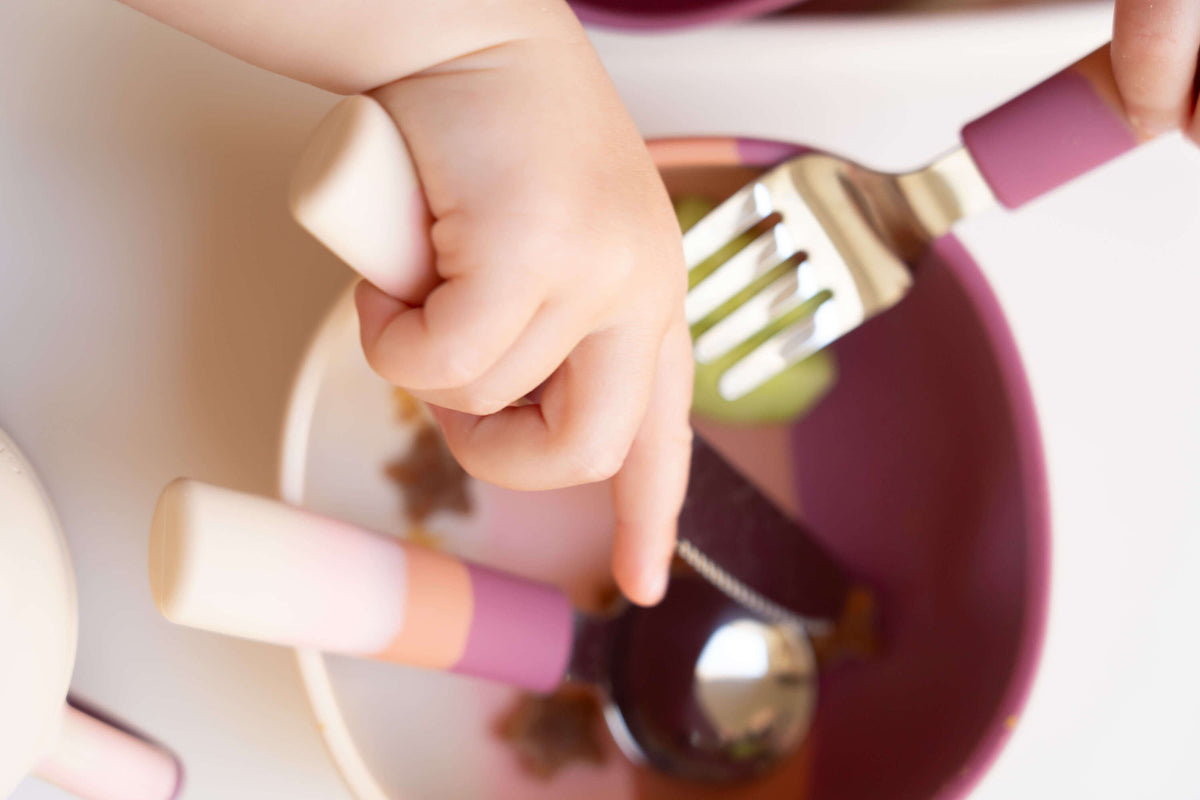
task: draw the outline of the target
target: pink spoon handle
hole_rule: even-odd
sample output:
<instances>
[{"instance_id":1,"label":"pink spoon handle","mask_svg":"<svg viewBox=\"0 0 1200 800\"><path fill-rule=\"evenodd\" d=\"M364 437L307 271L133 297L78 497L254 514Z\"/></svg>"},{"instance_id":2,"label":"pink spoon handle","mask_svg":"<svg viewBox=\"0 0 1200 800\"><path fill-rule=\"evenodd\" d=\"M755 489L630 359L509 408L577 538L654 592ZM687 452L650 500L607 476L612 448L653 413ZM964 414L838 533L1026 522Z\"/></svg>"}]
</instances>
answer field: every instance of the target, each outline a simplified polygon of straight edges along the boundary
<instances>
[{"instance_id":1,"label":"pink spoon handle","mask_svg":"<svg viewBox=\"0 0 1200 800\"><path fill-rule=\"evenodd\" d=\"M468 564L474 609L464 650L454 667L454 671L544 692L554 689L565 677L573 639L574 614L568 598L558 589L475 564Z\"/></svg>"},{"instance_id":2,"label":"pink spoon handle","mask_svg":"<svg viewBox=\"0 0 1200 800\"><path fill-rule=\"evenodd\" d=\"M1125 112L1113 76L1108 44L1056 75L965 127L962 133L964 143L999 200L1008 208L1015 208L1123 154L1148 137L1137 131Z\"/></svg>"},{"instance_id":3,"label":"pink spoon handle","mask_svg":"<svg viewBox=\"0 0 1200 800\"><path fill-rule=\"evenodd\" d=\"M454 557L266 499L197 482L180 480L169 485L160 499L152 526L150 565L152 589L162 614L177 623L257 640L306 647L472 675L538 691L550 691L563 680L572 646L574 617L568 597L554 587L464 562Z\"/></svg>"},{"instance_id":4,"label":"pink spoon handle","mask_svg":"<svg viewBox=\"0 0 1200 800\"><path fill-rule=\"evenodd\" d=\"M403 551L405 563L403 617L391 641L371 656L378 659L461 673L542 692L553 690L564 678L573 638L573 612L568 598L556 588L460 560L446 554L391 539L388 544Z\"/></svg>"}]
</instances>

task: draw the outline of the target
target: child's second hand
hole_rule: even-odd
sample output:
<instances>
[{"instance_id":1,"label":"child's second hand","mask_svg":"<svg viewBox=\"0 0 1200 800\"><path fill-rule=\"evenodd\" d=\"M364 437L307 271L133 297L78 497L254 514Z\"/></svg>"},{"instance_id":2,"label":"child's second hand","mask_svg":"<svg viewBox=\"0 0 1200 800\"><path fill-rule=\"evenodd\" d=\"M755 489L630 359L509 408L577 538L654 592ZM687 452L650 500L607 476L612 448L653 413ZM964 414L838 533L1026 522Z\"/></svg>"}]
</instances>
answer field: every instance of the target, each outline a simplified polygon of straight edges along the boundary
<instances>
[{"instance_id":1,"label":"child's second hand","mask_svg":"<svg viewBox=\"0 0 1200 800\"><path fill-rule=\"evenodd\" d=\"M1181 128L1191 139L1200 143L1200 117L1196 107L1198 84L1197 61L1200 54L1200 3L1195 0L1117 0L1112 48L1114 76L1131 119L1149 135Z\"/></svg>"}]
</instances>

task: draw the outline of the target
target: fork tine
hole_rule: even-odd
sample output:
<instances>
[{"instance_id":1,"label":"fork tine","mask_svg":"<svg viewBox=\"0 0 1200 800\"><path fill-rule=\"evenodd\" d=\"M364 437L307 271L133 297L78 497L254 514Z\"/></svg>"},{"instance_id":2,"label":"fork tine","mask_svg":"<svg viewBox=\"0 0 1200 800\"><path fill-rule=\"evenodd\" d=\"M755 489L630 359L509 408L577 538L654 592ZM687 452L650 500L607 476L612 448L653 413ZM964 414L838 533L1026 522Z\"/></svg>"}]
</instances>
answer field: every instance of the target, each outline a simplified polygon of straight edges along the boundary
<instances>
[{"instance_id":1,"label":"fork tine","mask_svg":"<svg viewBox=\"0 0 1200 800\"><path fill-rule=\"evenodd\" d=\"M805 265L801 265L797 270L789 270L695 339L694 353L697 363L708 363L720 358L767 326L780 315L800 305L803 300L797 296L801 293L799 273Z\"/></svg>"},{"instance_id":2,"label":"fork tine","mask_svg":"<svg viewBox=\"0 0 1200 800\"><path fill-rule=\"evenodd\" d=\"M689 291L686 300L686 317L689 325L700 321L719 308L758 279L792 256L796 251L790 232L783 223L779 223L758 237L715 270Z\"/></svg>"},{"instance_id":3,"label":"fork tine","mask_svg":"<svg viewBox=\"0 0 1200 800\"><path fill-rule=\"evenodd\" d=\"M723 247L772 213L773 205L768 189L757 180L742 188L711 211L683 235L683 247L687 269L690 271L716 253Z\"/></svg>"},{"instance_id":4,"label":"fork tine","mask_svg":"<svg viewBox=\"0 0 1200 800\"><path fill-rule=\"evenodd\" d=\"M831 297L810 316L801 319L778 332L728 368L718 380L718 392L730 403L749 393L777 375L828 345L848 331L846 323L839 311L836 297Z\"/></svg>"},{"instance_id":5,"label":"fork tine","mask_svg":"<svg viewBox=\"0 0 1200 800\"><path fill-rule=\"evenodd\" d=\"M810 258L794 269L789 270L698 337L694 344L694 355L698 363L708 363L720 358L760 331L776 322L785 315L827 290L838 295L838 288L832 279L837 277L837 270L821 269Z\"/></svg>"}]
</instances>

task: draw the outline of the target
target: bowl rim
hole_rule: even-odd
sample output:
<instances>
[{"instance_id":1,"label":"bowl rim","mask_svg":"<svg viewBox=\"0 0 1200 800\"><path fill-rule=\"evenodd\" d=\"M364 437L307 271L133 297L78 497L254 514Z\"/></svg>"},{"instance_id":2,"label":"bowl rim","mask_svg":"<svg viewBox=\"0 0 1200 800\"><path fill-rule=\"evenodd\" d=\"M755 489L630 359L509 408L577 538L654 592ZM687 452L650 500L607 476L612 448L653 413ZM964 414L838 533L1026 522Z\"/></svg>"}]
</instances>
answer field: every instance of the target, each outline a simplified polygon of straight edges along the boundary
<instances>
[{"instance_id":1,"label":"bowl rim","mask_svg":"<svg viewBox=\"0 0 1200 800\"><path fill-rule=\"evenodd\" d=\"M663 11L643 13L611 9L587 0L572 0L572 7L576 15L584 24L629 31L655 31L690 27L719 22L731 22L764 15L802 4L804 0L727 0L696 9L672 12Z\"/></svg>"},{"instance_id":2,"label":"bowl rim","mask_svg":"<svg viewBox=\"0 0 1200 800\"><path fill-rule=\"evenodd\" d=\"M982 272L951 232L938 242L951 242L969 258L970 267L956 273L976 310L1003 372L1014 423L1018 462L1022 467L1022 495L1027 501L1026 530L1032 532L1027 543L1024 624L1018 639L1016 659L994 715L962 765L929 800L960 800L973 792L986 777L1013 732L1016 719L1030 696L1043 650L1049 602L1051 523L1045 454L1032 393L1019 351L1002 309ZM335 332L353 311L352 286L342 291L315 328L293 380L284 417L278 472L278 492L285 503L302 504L309 427L324 372L335 345ZM359 800L400 800L383 789L367 766L344 717L322 652L296 647L295 655L307 698L327 750L349 791ZM803 146L777 140L704 135L648 139L647 145L659 169L692 165L769 167L806 150Z\"/></svg>"},{"instance_id":3,"label":"bowl rim","mask_svg":"<svg viewBox=\"0 0 1200 800\"><path fill-rule=\"evenodd\" d=\"M345 316L353 312L353 285L343 289L322 316L305 349L290 388L284 418L278 469L278 492L284 502L301 506L305 493L305 471L309 438L308 433L325 370L336 345L336 333ZM358 800L392 800L375 779L358 748L342 713L323 654L312 648L294 648L294 653L306 696L324 745L345 785Z\"/></svg>"}]
</instances>

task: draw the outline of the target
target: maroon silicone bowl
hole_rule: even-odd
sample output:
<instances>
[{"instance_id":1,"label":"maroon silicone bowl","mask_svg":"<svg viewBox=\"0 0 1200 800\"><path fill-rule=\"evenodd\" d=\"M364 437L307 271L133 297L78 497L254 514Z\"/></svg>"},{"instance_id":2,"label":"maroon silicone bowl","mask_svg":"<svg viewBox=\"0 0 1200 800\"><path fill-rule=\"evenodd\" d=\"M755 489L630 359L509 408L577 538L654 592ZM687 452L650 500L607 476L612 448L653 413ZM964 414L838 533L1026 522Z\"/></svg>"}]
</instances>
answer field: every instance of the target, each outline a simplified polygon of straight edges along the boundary
<instances>
[{"instance_id":1,"label":"maroon silicone bowl","mask_svg":"<svg viewBox=\"0 0 1200 800\"><path fill-rule=\"evenodd\" d=\"M840 377L831 393L789 433L797 488L805 518L836 557L878 591L886 651L879 661L834 669L822 682L820 707L803 776L809 791L793 784L770 796L798 796L813 800L922 800L960 798L983 776L1016 723L1038 662L1047 602L1049 527L1044 463L1035 414L1021 361L1001 310L975 261L952 234L939 239L915 267L914 290L898 305L834 344ZM650 146L673 195L702 194L719 201L761 171L801 150L788 144L723 138L658 141Z\"/></svg>"},{"instance_id":2,"label":"maroon silicone bowl","mask_svg":"<svg viewBox=\"0 0 1200 800\"><path fill-rule=\"evenodd\" d=\"M797 0L572 0L571 4L580 19L586 23L618 28L652 30L742 19L766 14L797 4Z\"/></svg>"}]
</instances>

